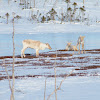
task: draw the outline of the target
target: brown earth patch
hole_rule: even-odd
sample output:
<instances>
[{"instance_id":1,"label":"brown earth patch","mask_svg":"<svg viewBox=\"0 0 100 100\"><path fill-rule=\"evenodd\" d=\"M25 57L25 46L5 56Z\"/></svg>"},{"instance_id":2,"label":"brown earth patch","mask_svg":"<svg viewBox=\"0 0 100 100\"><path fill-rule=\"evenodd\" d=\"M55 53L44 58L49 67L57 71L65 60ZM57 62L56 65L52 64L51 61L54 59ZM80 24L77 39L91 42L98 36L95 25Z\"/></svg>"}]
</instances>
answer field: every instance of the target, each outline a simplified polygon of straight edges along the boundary
<instances>
[{"instance_id":1,"label":"brown earth patch","mask_svg":"<svg viewBox=\"0 0 100 100\"><path fill-rule=\"evenodd\" d=\"M24 64L28 63L28 61L16 61L15 64Z\"/></svg>"},{"instance_id":2,"label":"brown earth patch","mask_svg":"<svg viewBox=\"0 0 100 100\"><path fill-rule=\"evenodd\" d=\"M94 65L92 66L82 67L79 69L74 69L77 70L83 70L94 69L100 68L100 66L96 66Z\"/></svg>"},{"instance_id":3,"label":"brown earth patch","mask_svg":"<svg viewBox=\"0 0 100 100\"><path fill-rule=\"evenodd\" d=\"M42 53L38 56L41 57L50 57L55 58L56 56L56 54L52 53L50 53L44 54L46 53L42 54ZM39 58L35 56L37 55L25 54L25 58L31 59L35 58ZM57 58L58 57L65 57L72 56L72 54L64 53L66 54L57 54ZM10 58L14 58L11 56L1 56L0 59ZM15 58L22 58L20 57L22 56L19 55L15 56ZM24 59L24 58L23 57L23 59Z\"/></svg>"},{"instance_id":4,"label":"brown earth patch","mask_svg":"<svg viewBox=\"0 0 100 100\"><path fill-rule=\"evenodd\" d=\"M65 67L63 68L68 67L74 67L76 66L65 65L61 65L59 66L55 66L58 67L62 68Z\"/></svg>"},{"instance_id":5,"label":"brown earth patch","mask_svg":"<svg viewBox=\"0 0 100 100\"><path fill-rule=\"evenodd\" d=\"M88 50L84 50L87 51L100 51L100 49L90 49ZM56 50L59 51L69 51L65 49L60 49L62 50Z\"/></svg>"},{"instance_id":6,"label":"brown earth patch","mask_svg":"<svg viewBox=\"0 0 100 100\"><path fill-rule=\"evenodd\" d=\"M77 68L75 69L77 73L72 73L70 76L87 76L89 72L87 71L90 69L95 69L100 68L100 66L99 65L97 66L96 64L100 64L99 61L100 57L89 58L89 56L83 56L75 57L71 57L69 56L72 56L73 55L65 52L63 52L67 50L56 50L59 51L57 55L57 59L56 56L56 52L54 51L44 53L40 53L40 55L38 59L35 55L34 53L34 55L30 54L24 54L27 56L24 58L23 59L23 60L22 60L17 59L20 61L16 61L15 59L15 66L16 68L21 66L25 67L27 66L31 66L33 67L28 67L31 69L35 69L42 68L43 70L46 69L44 70L48 69L52 69L54 68L53 64L54 66L55 59L55 57L57 61L56 63L56 67L62 68L73 67L75 67L73 68L77 67L76 65L72 66L72 64L67 63L63 65L63 64L66 60L67 62L70 61L75 64L80 63L80 66L82 63L82 67L78 68L80 69ZM41 76L46 77L55 77L55 75L51 75L51 73L43 72L42 75L38 75L38 72L37 75L25 75L25 74L21 76L15 76L16 79L21 78L35 77L37 78ZM11 65L12 67L12 59L6 59L7 58L12 58L12 56L4 56L0 57L0 59L5 59L5 65L6 64L7 66ZM92 61L98 61L94 63L91 63L94 65L88 66L83 67L84 62L85 63L88 63L92 58ZM96 54L97 52L97 55L99 50L100 52L100 49L96 49L92 50L85 50L89 52L86 53L92 53L90 54L94 53ZM0 80L7 79L8 77L2 73L2 71L0 71L1 72L0 74ZM57 74L57 77L67 77L68 74L62 74L60 72L58 76ZM95 73L91 73L90 76L97 76L100 74ZM20 58L22 59L21 57L22 56L18 55L14 57L16 58ZM87 70L82 72L78 71L78 73L77 70ZM1 67L2 66L2 62L0 62ZM70 57L70 58L66 59L66 57L69 57ZM12 79L12 76L10 76L10 79ZM10 69L7 70L11 72L11 71ZM25 69L25 68L23 69L27 70L28 68ZM39 66L38 68L35 66ZM27 58L27 60L25 59L26 58ZM93 52L94 51L96 52Z\"/></svg>"},{"instance_id":7,"label":"brown earth patch","mask_svg":"<svg viewBox=\"0 0 100 100\"><path fill-rule=\"evenodd\" d=\"M96 54L100 54L100 52L89 52L87 53Z\"/></svg>"},{"instance_id":8,"label":"brown earth patch","mask_svg":"<svg viewBox=\"0 0 100 100\"><path fill-rule=\"evenodd\" d=\"M0 59L11 58L13 57L11 56L1 56Z\"/></svg>"},{"instance_id":9,"label":"brown earth patch","mask_svg":"<svg viewBox=\"0 0 100 100\"><path fill-rule=\"evenodd\" d=\"M87 51L100 51L100 49L91 49L89 50L84 50Z\"/></svg>"},{"instance_id":10,"label":"brown earth patch","mask_svg":"<svg viewBox=\"0 0 100 100\"><path fill-rule=\"evenodd\" d=\"M61 49L63 50L56 50L59 51L69 51L65 49Z\"/></svg>"}]
</instances>

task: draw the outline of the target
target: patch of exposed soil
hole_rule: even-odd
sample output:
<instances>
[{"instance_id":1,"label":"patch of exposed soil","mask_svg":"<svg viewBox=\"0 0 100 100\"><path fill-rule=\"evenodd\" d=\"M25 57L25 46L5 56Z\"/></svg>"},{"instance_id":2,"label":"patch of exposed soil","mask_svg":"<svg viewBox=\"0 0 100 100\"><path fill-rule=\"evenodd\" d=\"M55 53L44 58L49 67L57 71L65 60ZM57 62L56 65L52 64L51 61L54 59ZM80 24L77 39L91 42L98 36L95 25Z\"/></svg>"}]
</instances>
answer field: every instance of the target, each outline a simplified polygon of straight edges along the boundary
<instances>
[{"instance_id":1,"label":"patch of exposed soil","mask_svg":"<svg viewBox=\"0 0 100 100\"><path fill-rule=\"evenodd\" d=\"M100 68L100 66L93 65L91 66L82 67L79 69L74 69L77 70L82 70L95 69Z\"/></svg>"},{"instance_id":2,"label":"patch of exposed soil","mask_svg":"<svg viewBox=\"0 0 100 100\"><path fill-rule=\"evenodd\" d=\"M30 54L25 54L26 56L25 58L21 58L21 56L20 55L16 55L15 58L15 67L17 75L15 75L16 80L17 79L19 78L38 77L54 77L55 75L51 73L54 72L54 67L55 65L57 69L62 70L62 69L66 70L68 68L75 68L75 73L73 73L69 76L88 76L86 75L94 76L98 76L100 72L100 57L92 56L87 55L90 54L99 54L100 50L100 49L95 49L91 50L86 50L86 55L84 54L82 54L82 56L78 54L74 54L78 56L73 56L73 52L67 53L67 51L65 50L57 50L57 55L55 51L48 52L42 53L41 52L39 58L34 55ZM6 79L8 78L4 69L3 67L2 69L3 63L3 59L5 59L5 66L6 66L9 73L11 73L12 63L13 63L12 56L1 56L0 59L1 60L0 63L0 80ZM30 74L28 73L22 73L22 75L18 75L19 71L19 70L23 70L31 72L29 70L33 71L38 70L39 68L39 72ZM69 74L67 73L65 74L64 75L62 71L56 74L57 77L65 77ZM98 72L97 72L93 69L98 69ZM13 76L9 75L11 79L13 78L11 77ZM77 65L79 64L79 68L76 67L78 67ZM92 69L91 70L91 71L88 70ZM56 61L56 66L55 64ZM40 73L41 71L41 75Z\"/></svg>"},{"instance_id":3,"label":"patch of exposed soil","mask_svg":"<svg viewBox=\"0 0 100 100\"><path fill-rule=\"evenodd\" d=\"M90 50L85 50L88 51L100 51L100 49L92 49Z\"/></svg>"}]
</instances>

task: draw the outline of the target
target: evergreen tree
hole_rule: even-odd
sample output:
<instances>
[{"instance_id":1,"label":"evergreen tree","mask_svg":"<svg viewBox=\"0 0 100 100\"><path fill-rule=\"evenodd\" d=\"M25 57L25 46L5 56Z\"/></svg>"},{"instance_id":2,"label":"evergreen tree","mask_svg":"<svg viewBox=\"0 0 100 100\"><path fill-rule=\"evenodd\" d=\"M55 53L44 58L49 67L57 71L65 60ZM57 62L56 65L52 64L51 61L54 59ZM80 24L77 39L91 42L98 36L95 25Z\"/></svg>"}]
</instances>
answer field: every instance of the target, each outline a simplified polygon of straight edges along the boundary
<instances>
[{"instance_id":1,"label":"evergreen tree","mask_svg":"<svg viewBox=\"0 0 100 100\"><path fill-rule=\"evenodd\" d=\"M82 12L82 23L84 21L84 17L85 13L83 13L87 10L84 9L84 5L83 7L80 7L80 11Z\"/></svg>"},{"instance_id":2,"label":"evergreen tree","mask_svg":"<svg viewBox=\"0 0 100 100\"><path fill-rule=\"evenodd\" d=\"M67 19L66 19L68 22L68 11L70 0L65 0L65 1L67 4Z\"/></svg>"},{"instance_id":3,"label":"evergreen tree","mask_svg":"<svg viewBox=\"0 0 100 100\"><path fill-rule=\"evenodd\" d=\"M53 7L48 13L50 14L50 18L51 20L55 20L55 16L57 13L54 9Z\"/></svg>"},{"instance_id":4,"label":"evergreen tree","mask_svg":"<svg viewBox=\"0 0 100 100\"><path fill-rule=\"evenodd\" d=\"M72 13L72 8L70 6L67 10L69 12L68 15L71 22L72 20L72 15L71 17Z\"/></svg>"},{"instance_id":5,"label":"evergreen tree","mask_svg":"<svg viewBox=\"0 0 100 100\"><path fill-rule=\"evenodd\" d=\"M73 13L74 21L75 19L75 15L76 11L77 7L76 9L77 3L75 1L73 4L74 8Z\"/></svg>"},{"instance_id":6,"label":"evergreen tree","mask_svg":"<svg viewBox=\"0 0 100 100\"><path fill-rule=\"evenodd\" d=\"M8 23L9 13L6 13L5 15L7 18L7 25Z\"/></svg>"},{"instance_id":7,"label":"evergreen tree","mask_svg":"<svg viewBox=\"0 0 100 100\"><path fill-rule=\"evenodd\" d=\"M42 22L43 24L46 20L46 16L45 18L43 15L41 23Z\"/></svg>"}]
</instances>

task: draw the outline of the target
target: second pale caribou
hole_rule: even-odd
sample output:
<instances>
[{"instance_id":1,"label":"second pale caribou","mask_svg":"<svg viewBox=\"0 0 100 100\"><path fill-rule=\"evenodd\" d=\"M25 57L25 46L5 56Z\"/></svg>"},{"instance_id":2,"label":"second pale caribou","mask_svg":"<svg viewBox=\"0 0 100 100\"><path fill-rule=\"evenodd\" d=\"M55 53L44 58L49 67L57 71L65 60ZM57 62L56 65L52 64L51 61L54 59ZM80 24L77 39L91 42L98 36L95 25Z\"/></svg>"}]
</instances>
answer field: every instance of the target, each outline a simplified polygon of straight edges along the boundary
<instances>
[{"instance_id":1,"label":"second pale caribou","mask_svg":"<svg viewBox=\"0 0 100 100\"><path fill-rule=\"evenodd\" d=\"M29 40L24 40L22 41L23 45L23 49L21 51L21 56L22 58L25 57L24 51L26 50L24 49L31 48L36 50L36 57L40 56L39 55L39 50L43 50L47 48L51 50L52 49L48 43L43 43L39 41L35 40L27 39Z\"/></svg>"},{"instance_id":2,"label":"second pale caribou","mask_svg":"<svg viewBox=\"0 0 100 100\"><path fill-rule=\"evenodd\" d=\"M86 53L84 47L84 40L85 36L79 36L77 43L77 46L79 46L79 53L80 55L80 47L82 44L82 52L81 53Z\"/></svg>"},{"instance_id":3,"label":"second pale caribou","mask_svg":"<svg viewBox=\"0 0 100 100\"><path fill-rule=\"evenodd\" d=\"M67 42L66 50L69 51L78 51L77 46L76 45L72 45L71 42ZM74 55L74 52L73 53Z\"/></svg>"}]
</instances>

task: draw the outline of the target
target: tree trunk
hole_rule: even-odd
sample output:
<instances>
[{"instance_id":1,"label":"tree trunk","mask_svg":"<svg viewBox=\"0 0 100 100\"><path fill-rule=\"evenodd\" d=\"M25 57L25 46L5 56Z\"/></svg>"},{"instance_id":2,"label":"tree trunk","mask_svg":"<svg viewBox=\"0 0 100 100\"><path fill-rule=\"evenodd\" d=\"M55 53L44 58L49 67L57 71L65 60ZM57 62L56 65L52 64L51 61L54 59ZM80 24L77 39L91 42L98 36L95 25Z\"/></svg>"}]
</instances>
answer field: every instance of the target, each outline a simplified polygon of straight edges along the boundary
<instances>
[{"instance_id":1,"label":"tree trunk","mask_svg":"<svg viewBox=\"0 0 100 100\"><path fill-rule=\"evenodd\" d=\"M12 73L12 96L13 100L14 100L14 91L15 79L14 72L14 68L15 56L15 50L14 37L14 13L13 16L13 37L12 35L13 41L13 60Z\"/></svg>"},{"instance_id":2,"label":"tree trunk","mask_svg":"<svg viewBox=\"0 0 100 100\"><path fill-rule=\"evenodd\" d=\"M34 1L34 9L35 7L35 0Z\"/></svg>"},{"instance_id":3,"label":"tree trunk","mask_svg":"<svg viewBox=\"0 0 100 100\"><path fill-rule=\"evenodd\" d=\"M26 0L25 0L24 4L25 6L25 10L26 8Z\"/></svg>"},{"instance_id":4,"label":"tree trunk","mask_svg":"<svg viewBox=\"0 0 100 100\"><path fill-rule=\"evenodd\" d=\"M68 23L68 8L69 4L67 2L67 18L66 19Z\"/></svg>"},{"instance_id":5,"label":"tree trunk","mask_svg":"<svg viewBox=\"0 0 100 100\"><path fill-rule=\"evenodd\" d=\"M9 0L8 1L8 6L9 4Z\"/></svg>"},{"instance_id":6,"label":"tree trunk","mask_svg":"<svg viewBox=\"0 0 100 100\"><path fill-rule=\"evenodd\" d=\"M83 4L84 4L84 0L83 0Z\"/></svg>"},{"instance_id":7,"label":"tree trunk","mask_svg":"<svg viewBox=\"0 0 100 100\"><path fill-rule=\"evenodd\" d=\"M56 65L57 53L57 49L56 52L56 56L54 66L55 78L55 100L57 100L57 89L56 86L57 88L56 83Z\"/></svg>"},{"instance_id":8,"label":"tree trunk","mask_svg":"<svg viewBox=\"0 0 100 100\"><path fill-rule=\"evenodd\" d=\"M31 7L31 0L30 1L30 9Z\"/></svg>"},{"instance_id":9,"label":"tree trunk","mask_svg":"<svg viewBox=\"0 0 100 100\"><path fill-rule=\"evenodd\" d=\"M8 23L8 15L7 17L7 25Z\"/></svg>"},{"instance_id":10,"label":"tree trunk","mask_svg":"<svg viewBox=\"0 0 100 100\"><path fill-rule=\"evenodd\" d=\"M27 10L28 8L28 0L27 1Z\"/></svg>"}]
</instances>

